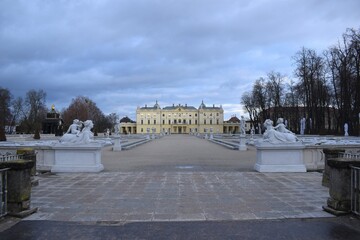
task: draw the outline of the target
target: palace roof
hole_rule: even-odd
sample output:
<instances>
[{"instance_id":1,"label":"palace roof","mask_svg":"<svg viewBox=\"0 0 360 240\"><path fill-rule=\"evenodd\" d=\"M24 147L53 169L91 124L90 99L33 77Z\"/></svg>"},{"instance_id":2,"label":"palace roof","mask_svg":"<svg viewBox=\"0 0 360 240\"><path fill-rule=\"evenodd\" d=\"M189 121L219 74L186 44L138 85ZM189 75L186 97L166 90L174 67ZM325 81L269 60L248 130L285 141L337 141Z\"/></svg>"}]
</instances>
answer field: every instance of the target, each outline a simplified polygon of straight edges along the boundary
<instances>
[{"instance_id":1,"label":"palace roof","mask_svg":"<svg viewBox=\"0 0 360 240\"><path fill-rule=\"evenodd\" d=\"M120 123L134 123L136 122L130 119L130 118L126 116L127 117L123 117L120 121Z\"/></svg>"},{"instance_id":2,"label":"palace roof","mask_svg":"<svg viewBox=\"0 0 360 240\"><path fill-rule=\"evenodd\" d=\"M163 108L162 109L165 110L177 110L175 109L181 108L187 110L198 110L193 106L188 106L187 104L183 105L179 104L177 105L173 104L172 106L167 106ZM213 106L209 107L206 106L202 100L201 106L200 104L199 109L216 110L221 110L222 108L221 104L220 107L215 107L215 103ZM146 106L142 107L141 107L137 109L148 110L152 110L161 109L160 106L158 103L158 101L156 101L156 103L153 107L145 105Z\"/></svg>"}]
</instances>

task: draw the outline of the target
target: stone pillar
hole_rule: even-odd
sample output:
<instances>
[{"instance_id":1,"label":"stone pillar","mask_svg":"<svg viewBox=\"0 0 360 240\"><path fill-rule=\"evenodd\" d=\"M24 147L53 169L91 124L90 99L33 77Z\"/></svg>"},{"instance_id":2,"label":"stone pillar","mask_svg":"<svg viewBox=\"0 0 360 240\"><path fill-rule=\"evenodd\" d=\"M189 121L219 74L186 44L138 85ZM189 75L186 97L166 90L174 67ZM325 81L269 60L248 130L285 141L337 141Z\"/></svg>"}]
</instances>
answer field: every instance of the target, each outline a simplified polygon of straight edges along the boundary
<instances>
[{"instance_id":1,"label":"stone pillar","mask_svg":"<svg viewBox=\"0 0 360 240\"><path fill-rule=\"evenodd\" d=\"M242 134L240 134L239 149L239 151L245 151L247 150L246 141L246 136Z\"/></svg>"},{"instance_id":2,"label":"stone pillar","mask_svg":"<svg viewBox=\"0 0 360 240\"><path fill-rule=\"evenodd\" d=\"M324 210L331 213L335 215L341 215L345 214L350 213L351 209L351 170L350 165L360 166L360 162L352 159L345 158L327 159L330 179L329 177L329 197L327 201L327 205L323 206Z\"/></svg>"},{"instance_id":3,"label":"stone pillar","mask_svg":"<svg viewBox=\"0 0 360 240\"><path fill-rule=\"evenodd\" d=\"M21 148L23 149L18 149L16 154L18 155L22 155L23 157L21 158L28 160L30 160L34 162L34 165L31 170L31 176L35 176L36 174L36 155L34 149L30 148Z\"/></svg>"},{"instance_id":4,"label":"stone pillar","mask_svg":"<svg viewBox=\"0 0 360 240\"><path fill-rule=\"evenodd\" d=\"M36 209L38 208L30 209L31 185L31 170L35 163L31 160L18 160L14 161L9 161L0 163L0 168L9 168L7 175L8 180L7 193L7 210L9 215L19 217L24 217L38 210Z\"/></svg>"},{"instance_id":5,"label":"stone pillar","mask_svg":"<svg viewBox=\"0 0 360 240\"><path fill-rule=\"evenodd\" d=\"M330 176L329 169L328 165L327 160L328 159L338 158L339 154L345 152L345 150L343 149L325 149L323 150L325 157L325 163L323 175L322 181L322 185L326 187L329 187L329 180Z\"/></svg>"},{"instance_id":6,"label":"stone pillar","mask_svg":"<svg viewBox=\"0 0 360 240\"><path fill-rule=\"evenodd\" d=\"M122 151L121 140L121 138L119 137L114 137L114 142L113 151Z\"/></svg>"}]
</instances>

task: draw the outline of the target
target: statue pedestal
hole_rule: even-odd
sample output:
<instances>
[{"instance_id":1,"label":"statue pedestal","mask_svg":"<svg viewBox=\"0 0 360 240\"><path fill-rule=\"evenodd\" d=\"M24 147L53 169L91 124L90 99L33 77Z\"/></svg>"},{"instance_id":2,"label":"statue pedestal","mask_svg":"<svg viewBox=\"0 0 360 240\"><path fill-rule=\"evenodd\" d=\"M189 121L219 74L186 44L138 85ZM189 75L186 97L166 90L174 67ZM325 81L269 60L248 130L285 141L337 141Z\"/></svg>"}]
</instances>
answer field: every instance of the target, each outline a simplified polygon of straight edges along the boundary
<instances>
[{"instance_id":1,"label":"statue pedestal","mask_svg":"<svg viewBox=\"0 0 360 240\"><path fill-rule=\"evenodd\" d=\"M6 181L0 185L3 185L5 182L5 187L0 193L5 192L5 196L2 195L0 201L1 204L5 204L5 215L7 210L8 215L22 218L27 216L37 211L37 208L31 208L31 171L35 164L33 160L22 160L16 160L0 162L0 169L7 169L7 182L6 179L6 175L0 175L5 177L4 179L0 178L0 181ZM2 205L1 210L4 209Z\"/></svg>"},{"instance_id":2,"label":"statue pedestal","mask_svg":"<svg viewBox=\"0 0 360 240\"><path fill-rule=\"evenodd\" d=\"M359 192L356 192L356 187L352 186L352 177L356 178L356 174L352 176L351 171L351 166L358 167L360 166L360 162L358 159L344 158L331 158L327 159L328 169L330 177L329 180L329 197L327 201L327 205L322 208L328 212L337 216L349 213L351 212L352 199L356 199L356 195L358 196ZM356 207L356 200L354 202ZM352 189L353 191L353 197L352 194Z\"/></svg>"},{"instance_id":3,"label":"statue pedestal","mask_svg":"<svg viewBox=\"0 0 360 240\"><path fill-rule=\"evenodd\" d=\"M50 172L101 172L104 168L101 162L101 144L87 144L85 145L74 145L70 146L62 145L58 145L53 147L55 160Z\"/></svg>"},{"instance_id":4,"label":"statue pedestal","mask_svg":"<svg viewBox=\"0 0 360 240\"><path fill-rule=\"evenodd\" d=\"M122 151L121 140L121 138L120 137L116 137L115 136L114 141L113 151Z\"/></svg>"},{"instance_id":5,"label":"statue pedestal","mask_svg":"<svg viewBox=\"0 0 360 240\"><path fill-rule=\"evenodd\" d=\"M300 143L277 144L273 144L266 142L261 142L256 145L257 153L257 160L254 169L259 172L306 172L306 167L303 160L303 151L305 146Z\"/></svg>"},{"instance_id":6,"label":"statue pedestal","mask_svg":"<svg viewBox=\"0 0 360 240\"><path fill-rule=\"evenodd\" d=\"M240 135L239 150L240 151L245 151L247 150L246 143L246 136L244 135Z\"/></svg>"}]
</instances>

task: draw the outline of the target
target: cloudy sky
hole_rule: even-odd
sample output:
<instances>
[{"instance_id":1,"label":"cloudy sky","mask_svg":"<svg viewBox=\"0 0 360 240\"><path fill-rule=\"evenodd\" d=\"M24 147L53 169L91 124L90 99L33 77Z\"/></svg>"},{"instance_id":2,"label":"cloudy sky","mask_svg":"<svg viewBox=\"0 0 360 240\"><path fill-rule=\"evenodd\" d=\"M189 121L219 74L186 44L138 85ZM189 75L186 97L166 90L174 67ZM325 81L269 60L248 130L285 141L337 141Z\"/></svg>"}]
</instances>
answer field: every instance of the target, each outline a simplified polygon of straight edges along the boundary
<instances>
[{"instance_id":1,"label":"cloudy sky","mask_svg":"<svg viewBox=\"0 0 360 240\"><path fill-rule=\"evenodd\" d=\"M153 105L157 99L161 107L174 104L186 104L198 107L203 99L207 105L223 105L226 119L235 114L243 114L240 102L241 95L252 87L253 82L273 70L292 78L294 69L292 57L303 46L321 52L338 41L347 28L360 28L360 0L168 0L22 0L0 0L0 87L8 88L14 97L24 97L27 91L42 89L47 93L47 106L54 104L58 110L68 106L73 98L80 96L86 96L93 100L105 114L116 113L121 117L127 115L134 119L137 106Z\"/></svg>"}]
</instances>

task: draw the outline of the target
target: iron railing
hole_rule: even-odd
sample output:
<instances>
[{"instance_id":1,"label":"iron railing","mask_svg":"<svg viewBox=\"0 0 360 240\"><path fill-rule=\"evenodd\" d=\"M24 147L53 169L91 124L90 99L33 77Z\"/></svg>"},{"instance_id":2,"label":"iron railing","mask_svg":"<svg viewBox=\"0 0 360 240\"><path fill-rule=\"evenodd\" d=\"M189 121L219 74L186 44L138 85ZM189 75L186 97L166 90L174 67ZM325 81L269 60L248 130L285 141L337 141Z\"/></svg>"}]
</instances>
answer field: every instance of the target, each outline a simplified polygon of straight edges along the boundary
<instances>
[{"instance_id":1,"label":"iron railing","mask_svg":"<svg viewBox=\"0 0 360 240\"><path fill-rule=\"evenodd\" d=\"M351 211L356 214L359 215L360 215L360 169L359 167L351 166Z\"/></svg>"},{"instance_id":2,"label":"iron railing","mask_svg":"<svg viewBox=\"0 0 360 240\"><path fill-rule=\"evenodd\" d=\"M6 215L7 213L7 170L9 170L9 168L3 168L5 169L0 169L0 217L2 217Z\"/></svg>"}]
</instances>

